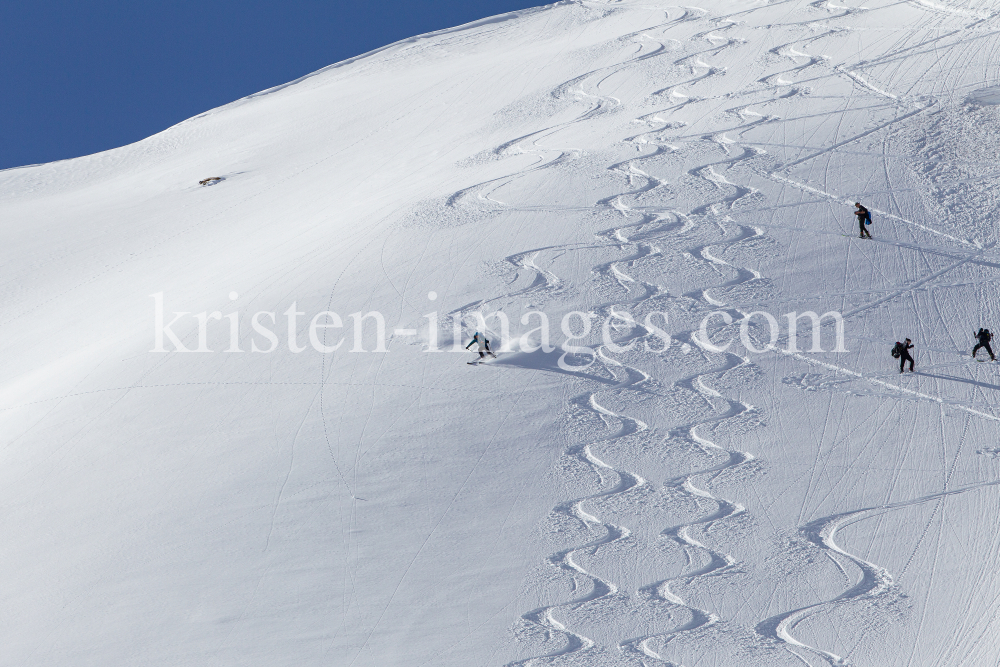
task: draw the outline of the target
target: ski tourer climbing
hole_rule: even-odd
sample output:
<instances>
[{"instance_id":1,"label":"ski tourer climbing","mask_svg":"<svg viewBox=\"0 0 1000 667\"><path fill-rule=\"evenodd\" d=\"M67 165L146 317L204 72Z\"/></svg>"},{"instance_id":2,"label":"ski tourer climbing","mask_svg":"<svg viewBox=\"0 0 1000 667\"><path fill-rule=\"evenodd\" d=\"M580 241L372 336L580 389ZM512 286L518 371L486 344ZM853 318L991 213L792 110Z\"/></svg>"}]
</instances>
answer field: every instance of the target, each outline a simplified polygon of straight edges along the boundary
<instances>
[{"instance_id":1,"label":"ski tourer climbing","mask_svg":"<svg viewBox=\"0 0 1000 667\"><path fill-rule=\"evenodd\" d=\"M988 329L980 328L976 334L974 335L978 342L974 347L972 353L972 357L975 358L977 353L980 348L984 348L990 356L991 361L995 361L995 356L991 348L990 343L992 339L992 334Z\"/></svg>"},{"instance_id":2,"label":"ski tourer climbing","mask_svg":"<svg viewBox=\"0 0 1000 667\"><path fill-rule=\"evenodd\" d=\"M489 341L485 336L477 331L470 342L466 347L467 351L473 344L478 344L478 350L480 361L488 354L495 359L496 355L491 351Z\"/></svg>"},{"instance_id":3,"label":"ski tourer climbing","mask_svg":"<svg viewBox=\"0 0 1000 667\"><path fill-rule=\"evenodd\" d=\"M914 360L907 350L914 348L910 339L906 338L904 343L896 342L892 350L892 357L900 359L900 373L904 373L904 365L907 360L910 364L910 372L914 372Z\"/></svg>"},{"instance_id":4,"label":"ski tourer climbing","mask_svg":"<svg viewBox=\"0 0 1000 667\"><path fill-rule=\"evenodd\" d=\"M866 226L871 224L871 215L868 209L858 202L856 202L855 205L856 209L854 213L858 218L859 228L860 232L859 237L872 239L871 235Z\"/></svg>"}]
</instances>

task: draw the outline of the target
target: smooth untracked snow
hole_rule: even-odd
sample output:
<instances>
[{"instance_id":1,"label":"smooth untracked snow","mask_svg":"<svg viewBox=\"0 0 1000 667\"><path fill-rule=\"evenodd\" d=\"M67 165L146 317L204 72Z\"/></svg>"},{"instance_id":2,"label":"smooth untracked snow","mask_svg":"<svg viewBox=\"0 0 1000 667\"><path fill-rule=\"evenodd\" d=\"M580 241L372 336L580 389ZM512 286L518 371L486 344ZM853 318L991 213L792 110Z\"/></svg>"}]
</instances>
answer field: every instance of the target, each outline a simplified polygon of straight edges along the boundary
<instances>
[{"instance_id":1,"label":"smooth untracked snow","mask_svg":"<svg viewBox=\"0 0 1000 667\"><path fill-rule=\"evenodd\" d=\"M84 158L0 172L2 283L0 401L0 665L318 665L400 667L492 665L788 665L968 666L994 664L999 647L1000 366L969 359L976 327L1000 329L997 170L1000 16L987 2L711 2L690 6L628 1L557 3L402 42L193 118L137 144ZM505 312L520 337L522 315L545 312L558 346L564 314L592 313L595 355L510 351L471 367L471 324L454 339L451 317L476 312ZM833 352L834 326L825 325L815 354L806 320L790 338L785 313L843 313L846 352ZM777 319L776 349L755 353L740 344L740 318L757 310ZM387 352L375 352L374 319L356 341L350 314L373 311L385 316ZM181 344L207 352L154 351L158 303ZM888 350L905 336L914 339L918 373L900 376ZM857 239L854 200L873 211L872 241ZM653 312L672 344L617 317L626 312L640 323ZM759 350L769 341L765 314L743 328ZM310 329L324 310L340 315L343 329ZM252 328L261 311L277 346ZM603 343L602 322L620 348Z\"/></svg>"}]
</instances>

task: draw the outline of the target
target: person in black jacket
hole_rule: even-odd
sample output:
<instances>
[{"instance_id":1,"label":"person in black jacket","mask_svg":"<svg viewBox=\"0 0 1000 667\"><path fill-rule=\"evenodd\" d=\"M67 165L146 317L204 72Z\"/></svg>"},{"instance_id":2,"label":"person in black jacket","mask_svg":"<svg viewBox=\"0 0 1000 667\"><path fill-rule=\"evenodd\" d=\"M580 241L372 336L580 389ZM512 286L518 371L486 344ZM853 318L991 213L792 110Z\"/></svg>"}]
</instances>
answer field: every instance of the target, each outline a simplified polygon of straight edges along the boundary
<instances>
[{"instance_id":1,"label":"person in black jacket","mask_svg":"<svg viewBox=\"0 0 1000 667\"><path fill-rule=\"evenodd\" d=\"M978 341L972 352L972 357L975 358L976 354L980 348L985 348L990 355L991 361L995 361L995 356L991 348L990 343L992 336L991 332L987 329L981 328L975 335Z\"/></svg>"},{"instance_id":2,"label":"person in black jacket","mask_svg":"<svg viewBox=\"0 0 1000 667\"><path fill-rule=\"evenodd\" d=\"M870 221L870 213L867 208L857 201L855 204L856 210L854 213L858 218L860 232L859 237L872 239L870 232L867 230L866 223Z\"/></svg>"},{"instance_id":3,"label":"person in black jacket","mask_svg":"<svg viewBox=\"0 0 1000 667\"><path fill-rule=\"evenodd\" d=\"M900 360L900 373L904 373L904 365L907 360L910 364L910 372L914 372L914 361L908 351L908 350L913 348L910 338L906 338L904 343L896 342L896 343L892 351L894 357L898 357Z\"/></svg>"}]
</instances>

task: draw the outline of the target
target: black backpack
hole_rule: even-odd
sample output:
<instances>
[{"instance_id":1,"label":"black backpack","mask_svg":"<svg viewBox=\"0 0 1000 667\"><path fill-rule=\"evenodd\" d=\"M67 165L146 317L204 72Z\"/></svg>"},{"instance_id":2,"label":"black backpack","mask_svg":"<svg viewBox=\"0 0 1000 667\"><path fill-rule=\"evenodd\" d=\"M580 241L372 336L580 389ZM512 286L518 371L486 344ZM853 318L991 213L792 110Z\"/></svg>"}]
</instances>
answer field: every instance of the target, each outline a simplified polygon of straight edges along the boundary
<instances>
[{"instance_id":1,"label":"black backpack","mask_svg":"<svg viewBox=\"0 0 1000 667\"><path fill-rule=\"evenodd\" d=\"M892 357L896 358L900 358L903 344L897 341L892 349L891 353Z\"/></svg>"}]
</instances>

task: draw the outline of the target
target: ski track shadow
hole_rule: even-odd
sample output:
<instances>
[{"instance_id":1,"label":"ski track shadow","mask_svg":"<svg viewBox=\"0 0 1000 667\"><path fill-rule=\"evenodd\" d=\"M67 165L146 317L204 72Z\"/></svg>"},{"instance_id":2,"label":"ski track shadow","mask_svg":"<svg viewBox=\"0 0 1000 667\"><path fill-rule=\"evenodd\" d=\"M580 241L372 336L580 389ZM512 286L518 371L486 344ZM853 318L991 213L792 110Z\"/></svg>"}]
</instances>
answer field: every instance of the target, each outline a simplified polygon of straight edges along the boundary
<instances>
[{"instance_id":1,"label":"ski track shadow","mask_svg":"<svg viewBox=\"0 0 1000 667\"><path fill-rule=\"evenodd\" d=\"M566 363L570 370L560 367L558 362L563 353L557 350L547 353L540 349L529 353L521 352L502 353L497 359L487 362L485 366L511 367L560 374L582 380L591 381L613 386L619 383L612 377L605 377L592 373L585 372L586 367L579 365L580 370L573 370L573 365ZM567 359L575 359L578 355L567 356Z\"/></svg>"},{"instance_id":2,"label":"ski track shadow","mask_svg":"<svg viewBox=\"0 0 1000 667\"><path fill-rule=\"evenodd\" d=\"M955 376L928 373L921 371L915 371L914 374L932 378L969 384L985 389L1000 390L1000 385L993 384Z\"/></svg>"}]
</instances>

